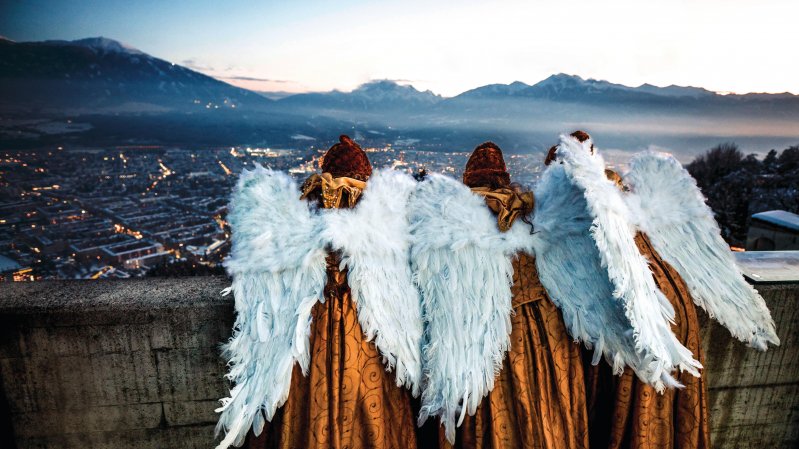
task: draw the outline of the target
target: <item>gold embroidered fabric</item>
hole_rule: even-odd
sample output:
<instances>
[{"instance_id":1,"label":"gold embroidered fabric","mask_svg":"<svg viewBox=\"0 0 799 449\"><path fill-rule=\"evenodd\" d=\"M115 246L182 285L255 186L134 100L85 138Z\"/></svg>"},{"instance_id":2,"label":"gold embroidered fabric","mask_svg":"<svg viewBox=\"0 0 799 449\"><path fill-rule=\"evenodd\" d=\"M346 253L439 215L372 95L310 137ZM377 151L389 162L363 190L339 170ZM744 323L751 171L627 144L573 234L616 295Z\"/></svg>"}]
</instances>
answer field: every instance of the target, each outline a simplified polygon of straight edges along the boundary
<instances>
[{"instance_id":1,"label":"gold embroidered fabric","mask_svg":"<svg viewBox=\"0 0 799 449\"><path fill-rule=\"evenodd\" d=\"M339 177L335 178L329 173L322 173L321 175L317 174L311 175L305 182L302 187L302 192L301 199L305 199L317 195L321 198L321 205L325 208L350 208L354 207L366 186L365 182L353 178L345 177Z\"/></svg>"},{"instance_id":2,"label":"gold embroidered fabric","mask_svg":"<svg viewBox=\"0 0 799 449\"><path fill-rule=\"evenodd\" d=\"M281 449L343 449L347 448L416 449L415 422L411 406L411 396L407 389L396 386L393 373L386 371L380 354L373 342L368 342L357 319L357 311L346 280L346 270L339 270L340 257L332 253L327 260L327 284L325 288L325 302L316 304L312 310L312 319L309 343L311 358L308 374L304 376L298 364L294 366L288 399L259 437L249 436L248 447L252 449L276 448Z\"/></svg>"},{"instance_id":3,"label":"gold embroidered fabric","mask_svg":"<svg viewBox=\"0 0 799 449\"><path fill-rule=\"evenodd\" d=\"M706 449L710 447L707 385L704 376L697 378L687 373L678 373L676 379L685 385L684 389L668 390L663 394L658 394L655 389L641 382L629 367L621 376L614 376L609 365L603 360L599 365L586 369L586 380L589 399L590 441L592 448L609 449ZM694 354L700 363L704 363L696 309L687 287L678 273L658 255L648 238L641 232L634 237L639 250L649 261L649 265L658 286L675 310L675 323L671 326L679 341ZM587 353L583 356L589 360L591 356Z\"/></svg>"},{"instance_id":4,"label":"gold embroidered fabric","mask_svg":"<svg viewBox=\"0 0 799 449\"><path fill-rule=\"evenodd\" d=\"M710 447L709 426L709 414L707 402L707 385L704 376L697 378L687 373L676 374L677 380L685 385L684 389L667 391L659 395L654 388L641 382L629 367L621 376L614 376L609 365L604 360L597 366L586 365L586 378L589 404L590 440L592 449L706 449ZM648 261L657 285L675 310L675 322L672 326L672 330L682 344L692 352L700 363L704 363L696 307L684 281L674 268L660 257L645 234L638 232L634 238L639 251ZM622 189L626 190L619 175L611 170L606 170L606 176ZM586 362L592 357L586 350L583 357Z\"/></svg>"},{"instance_id":5,"label":"gold embroidered fabric","mask_svg":"<svg viewBox=\"0 0 799 449\"><path fill-rule=\"evenodd\" d=\"M512 330L510 337L510 348L504 360L500 374L496 377L494 389L483 399L474 416L466 416L456 435L455 448L474 449L583 449L588 447L588 421L584 378L580 349L567 332L560 312L547 296L538 276L534 258L520 253L513 262L514 272L512 291L515 313L511 316ZM439 433L439 447L450 447L441 429Z\"/></svg>"},{"instance_id":6,"label":"gold embroidered fabric","mask_svg":"<svg viewBox=\"0 0 799 449\"><path fill-rule=\"evenodd\" d=\"M327 259L327 281L324 291L324 302L317 302L312 309L309 341L310 363L307 375L303 374L298 364L294 366L288 399L257 438L250 429L246 446L251 449L360 449L417 449L416 429L410 391L397 385L393 373L386 370L379 351L373 341L368 341L358 320L357 309L347 282L347 270L340 268L341 256L336 253L329 253ZM315 190L322 193L323 207L353 207L366 183L348 178L331 178L324 175L313 175L303 188L303 198Z\"/></svg>"},{"instance_id":7,"label":"gold embroidered fabric","mask_svg":"<svg viewBox=\"0 0 799 449\"><path fill-rule=\"evenodd\" d=\"M486 204L497 216L498 226L501 232L505 232L510 229L515 219L520 216L525 216L534 210L534 197L532 192L509 188L503 188L493 189L485 187L476 187L471 189L473 193L483 196Z\"/></svg>"}]
</instances>

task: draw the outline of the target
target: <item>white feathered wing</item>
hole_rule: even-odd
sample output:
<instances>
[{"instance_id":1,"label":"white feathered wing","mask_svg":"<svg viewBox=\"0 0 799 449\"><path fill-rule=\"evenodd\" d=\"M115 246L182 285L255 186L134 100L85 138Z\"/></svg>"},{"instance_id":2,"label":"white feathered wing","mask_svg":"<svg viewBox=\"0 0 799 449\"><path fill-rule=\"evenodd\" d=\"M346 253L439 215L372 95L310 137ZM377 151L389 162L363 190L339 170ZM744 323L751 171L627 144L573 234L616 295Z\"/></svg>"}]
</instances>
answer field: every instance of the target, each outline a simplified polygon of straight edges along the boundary
<instances>
[{"instance_id":1,"label":"white feathered wing","mask_svg":"<svg viewBox=\"0 0 799 449\"><path fill-rule=\"evenodd\" d=\"M242 174L232 196L228 218L232 232L232 252L225 265L233 280L231 288L235 299L236 319L232 338L224 347L224 355L229 361L229 371L226 376L235 386L216 412L222 412L216 429L227 433L217 448L224 449L232 445L241 445L251 425L256 435L260 434L264 424L287 399L294 362L299 363L303 372L307 372L309 361L308 339L310 330L310 314L314 303L323 300L322 293L326 277L326 254L321 236L322 221L300 197L300 192L293 180L285 174L258 167Z\"/></svg>"},{"instance_id":2,"label":"white feathered wing","mask_svg":"<svg viewBox=\"0 0 799 449\"><path fill-rule=\"evenodd\" d=\"M416 282L422 294L425 329L423 350L424 384L419 422L423 423L429 416L440 416L448 441L454 442L456 429L466 413L474 414L480 402L491 390L510 342L512 301L511 288L513 273L511 257L530 242L529 227L515 226L505 233L499 232L496 220L481 198L458 180L435 174L419 184L411 199L411 262Z\"/></svg>"},{"instance_id":3,"label":"white feathered wing","mask_svg":"<svg viewBox=\"0 0 799 449\"><path fill-rule=\"evenodd\" d=\"M695 181L673 156L664 153L646 152L632 158L630 171L622 178L631 191L625 197L636 218L636 224L647 234L655 249L684 279L696 304L706 310L710 316L729 329L733 336L755 348L765 351L769 343L779 345L774 323L764 300L752 286L747 283L736 266L731 251L720 235L720 230Z\"/></svg>"},{"instance_id":4,"label":"white feathered wing","mask_svg":"<svg viewBox=\"0 0 799 449\"><path fill-rule=\"evenodd\" d=\"M669 327L675 313L669 302L658 289L646 260L639 252L634 240L634 230L628 210L616 186L605 178L603 159L597 154L591 154L591 140L581 143L571 136L561 136L557 159L562 163L550 165L535 190L536 206L533 221L536 233L534 241L536 258L540 279L552 301L561 309L566 326L572 336L594 349L594 364L598 363L603 354L616 373L620 374L625 365L630 366L642 381L654 385L660 392L665 387L680 386L670 374L676 366L697 376L701 365L677 339Z\"/></svg>"},{"instance_id":5,"label":"white feathered wing","mask_svg":"<svg viewBox=\"0 0 799 449\"><path fill-rule=\"evenodd\" d=\"M394 370L398 386L408 387L416 397L420 391L422 367L420 354L422 333L421 304L418 290L413 283L409 261L410 237L408 210L409 198L416 186L416 181L408 175L392 170L381 170L372 175L357 206L353 209L326 210L324 238L331 242L332 248L342 252L342 266L348 268L347 278L357 309L359 321L368 340L374 340L388 368Z\"/></svg>"},{"instance_id":6,"label":"white feathered wing","mask_svg":"<svg viewBox=\"0 0 799 449\"><path fill-rule=\"evenodd\" d=\"M368 341L374 341L388 369L395 372L397 385L408 387L415 396L420 392L422 326L419 294L412 280L409 263L410 235L407 208L415 183L409 176L393 171L379 171L369 180L358 205L353 209L317 209L300 199L299 189L288 175L257 166L255 170L243 173L232 198L229 217L233 238L232 254L225 264L232 277L237 316L233 336L224 351L231 367L227 377L235 384L230 397L224 398L217 430L227 431L218 449L241 444L251 425L256 436L288 397L293 365L297 361L306 375L309 363L308 341L312 307L324 298L327 248L340 251L360 323Z\"/></svg>"}]
</instances>

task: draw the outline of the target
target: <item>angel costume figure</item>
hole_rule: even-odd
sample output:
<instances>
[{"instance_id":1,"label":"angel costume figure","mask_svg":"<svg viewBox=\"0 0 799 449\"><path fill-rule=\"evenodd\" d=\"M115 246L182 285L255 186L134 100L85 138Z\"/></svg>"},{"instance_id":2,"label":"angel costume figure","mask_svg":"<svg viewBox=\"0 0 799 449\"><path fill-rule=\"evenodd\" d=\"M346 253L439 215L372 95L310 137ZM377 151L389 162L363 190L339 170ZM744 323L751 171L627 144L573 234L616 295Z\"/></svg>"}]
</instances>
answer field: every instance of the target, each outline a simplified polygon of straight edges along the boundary
<instances>
[{"instance_id":1,"label":"angel costume figure","mask_svg":"<svg viewBox=\"0 0 799 449\"><path fill-rule=\"evenodd\" d=\"M405 206L416 183L411 177L390 170L373 173L364 151L344 135L324 156L321 175L312 175L300 190L289 176L260 167L242 174L232 198L229 215L233 247L226 267L232 276L237 316L233 336L224 349L231 369L227 377L234 382L230 397L223 399L218 429L227 432L219 448L246 443L253 448L416 448L415 429L411 408L411 394L418 395L421 375L420 346L422 333L420 299L412 281L408 259L410 229Z\"/></svg>"},{"instance_id":2,"label":"angel costume figure","mask_svg":"<svg viewBox=\"0 0 799 449\"><path fill-rule=\"evenodd\" d=\"M435 196L441 211L433 211L449 222L454 243L459 246L451 256L437 260L436 255L415 250L418 257L414 259L428 304L426 319L430 322L426 352L431 382L458 385L442 375L445 368L456 369L463 367L445 367L443 357L460 356L460 364L478 363L470 381L482 383L478 391L468 402L480 402L479 406L459 418L462 422L454 439L454 447L470 448L586 448L588 443L583 371L579 347L567 334L561 314L547 296L539 281L533 257L530 253L531 229L529 218L534 202L532 194L511 183L500 148L490 141L477 147L468 161L463 177L464 186L451 179L434 177L422 185L424 190L441 194ZM484 235L476 234L468 241L456 242L458 230L468 231L463 220L478 221ZM482 344L475 353L464 347L462 352L447 347L453 337ZM447 447L453 442L453 415L445 415L445 438L440 438L440 446ZM428 414L439 413L429 406L437 392L434 384L423 395ZM462 270L475 263L490 264L485 276ZM437 272L462 285L433 285L440 282L434 278L436 268L443 268ZM494 241L507 239L505 251L493 251ZM441 287L453 289L446 296L435 297L435 289ZM468 324L464 329L446 328L455 324L458 317ZM435 309L441 301L447 301L440 316ZM481 328L482 317L490 318L489 328ZM450 306L462 312L450 316ZM491 351L491 357L480 360L486 351ZM460 206L455 217L453 206ZM440 335L451 330L455 335ZM442 262L448 265L426 265Z\"/></svg>"},{"instance_id":3,"label":"angel costume figure","mask_svg":"<svg viewBox=\"0 0 799 449\"><path fill-rule=\"evenodd\" d=\"M701 363L703 359L695 301L723 323L729 323L734 335L764 350L768 341L778 345L773 323L762 299L743 279L735 268L728 248L721 239L713 218L693 180L670 155L647 153L634 158L630 172L624 179L611 170L605 170L604 175L624 192L623 197L631 213L632 222L636 224L635 242L640 253L646 257L658 288L668 300L674 311L672 329L681 343L695 354ZM587 370L591 430L591 446L597 448L706 448L710 446L709 437L706 378L680 373L675 377L683 386L658 394L654 388L637 380L631 369L625 369L620 377L613 377L608 365L602 364ZM589 136L579 130L571 135L580 144L570 141L573 150L598 157ZM547 158L547 163L556 159L559 148L554 146Z\"/></svg>"},{"instance_id":4,"label":"angel costume figure","mask_svg":"<svg viewBox=\"0 0 799 449\"><path fill-rule=\"evenodd\" d=\"M645 257L639 253L631 220L631 213L620 191L604 176L604 163L600 156L584 150L584 144L572 136L562 136L560 144L550 161L557 155L557 163L549 164L535 190L536 204L533 221L535 227L534 246L540 279L552 301L560 308L571 336L584 342L588 349L593 349L592 364L596 365L604 357L615 374L621 374L626 366L643 382L654 386L657 392L680 385L673 375L676 368L698 376L701 365L671 331L670 324L675 312L668 301L658 289Z\"/></svg>"},{"instance_id":5,"label":"angel costume figure","mask_svg":"<svg viewBox=\"0 0 799 449\"><path fill-rule=\"evenodd\" d=\"M596 362L604 355L619 373L629 365L640 378L661 388L677 385L671 374L676 366L695 371L698 364L670 331L668 302L659 295L644 258L638 253L621 196L612 184L595 185L584 181L601 166L579 153L548 169L537 189L535 197L511 187L499 149L489 143L474 152L463 179L472 189L453 179L436 174L421 183L411 198L411 263L422 297L425 330L422 354L424 374L420 423L430 416L440 417L447 443L470 447L584 447L588 446L583 377L578 348L569 341L578 339L595 350Z\"/></svg>"}]
</instances>

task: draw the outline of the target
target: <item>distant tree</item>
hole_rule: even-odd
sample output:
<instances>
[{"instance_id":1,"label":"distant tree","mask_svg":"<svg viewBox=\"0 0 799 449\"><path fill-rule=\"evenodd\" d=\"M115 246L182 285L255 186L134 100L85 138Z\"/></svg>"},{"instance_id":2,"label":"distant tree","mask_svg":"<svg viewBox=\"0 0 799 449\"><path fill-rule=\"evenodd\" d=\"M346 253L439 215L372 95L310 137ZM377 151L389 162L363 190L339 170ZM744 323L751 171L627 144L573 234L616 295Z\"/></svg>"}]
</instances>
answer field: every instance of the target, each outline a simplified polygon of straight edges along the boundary
<instances>
[{"instance_id":1,"label":"distant tree","mask_svg":"<svg viewBox=\"0 0 799 449\"><path fill-rule=\"evenodd\" d=\"M744 156L735 143L728 142L716 146L703 155L699 156L687 166L688 172L696 179L701 189L715 183L732 172L740 168L742 160Z\"/></svg>"},{"instance_id":2,"label":"distant tree","mask_svg":"<svg viewBox=\"0 0 799 449\"><path fill-rule=\"evenodd\" d=\"M695 159L687 168L708 200L708 204L714 212L724 238L729 244L740 245L745 239L748 220L748 207L752 189L753 177L760 168L760 162L755 158L747 158L745 164L743 154L735 143L722 143Z\"/></svg>"},{"instance_id":3,"label":"distant tree","mask_svg":"<svg viewBox=\"0 0 799 449\"><path fill-rule=\"evenodd\" d=\"M751 173L760 173L763 167L763 163L758 159L756 154L753 153L746 156L741 162L741 168Z\"/></svg>"},{"instance_id":4,"label":"distant tree","mask_svg":"<svg viewBox=\"0 0 799 449\"><path fill-rule=\"evenodd\" d=\"M777 150L771 150L761 162L754 154L744 156L735 143L725 143L717 146L697 158L686 167L696 180L714 214L726 241L732 245L740 246L744 244L751 214L768 210L781 209L793 212L799 212L799 146L792 146L778 155Z\"/></svg>"},{"instance_id":5,"label":"distant tree","mask_svg":"<svg viewBox=\"0 0 799 449\"><path fill-rule=\"evenodd\" d=\"M796 174L799 169L799 146L792 146L782 152L777 160L778 162L778 172L781 174Z\"/></svg>"},{"instance_id":6,"label":"distant tree","mask_svg":"<svg viewBox=\"0 0 799 449\"><path fill-rule=\"evenodd\" d=\"M703 193L707 196L708 204L714 212L718 223L721 228L723 238L732 245L742 246L746 239L750 213L750 205L755 181L757 174L740 168L703 189Z\"/></svg>"},{"instance_id":7,"label":"distant tree","mask_svg":"<svg viewBox=\"0 0 799 449\"><path fill-rule=\"evenodd\" d=\"M799 146L791 146L780 154L778 161L778 166L777 171L780 175L779 182L779 186L783 193L780 196L782 205L782 209L796 213L799 213Z\"/></svg>"},{"instance_id":8,"label":"distant tree","mask_svg":"<svg viewBox=\"0 0 799 449\"><path fill-rule=\"evenodd\" d=\"M777 154L778 154L776 150L772 149L768 153L762 162L764 170L768 173L775 173L778 165Z\"/></svg>"}]
</instances>

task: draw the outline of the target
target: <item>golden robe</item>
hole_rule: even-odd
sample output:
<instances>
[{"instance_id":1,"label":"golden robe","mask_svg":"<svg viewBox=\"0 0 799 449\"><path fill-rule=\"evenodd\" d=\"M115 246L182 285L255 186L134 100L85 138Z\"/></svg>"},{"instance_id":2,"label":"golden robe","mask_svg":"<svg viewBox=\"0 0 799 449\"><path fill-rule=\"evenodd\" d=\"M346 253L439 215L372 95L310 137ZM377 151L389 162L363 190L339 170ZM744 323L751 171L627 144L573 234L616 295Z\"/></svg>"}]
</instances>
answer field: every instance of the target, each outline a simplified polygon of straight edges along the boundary
<instances>
[{"instance_id":1,"label":"golden robe","mask_svg":"<svg viewBox=\"0 0 799 449\"><path fill-rule=\"evenodd\" d=\"M411 395L408 390L397 386L393 373L387 372L378 349L373 342L367 341L357 317L357 311L347 281L347 269L339 270L340 256L334 252L327 256L327 283L324 290L325 301L317 303L312 310L311 334L309 338L310 364L307 376L302 373L299 365L294 366L288 399L257 438L251 430L245 445L252 449L278 448L283 449L356 449L363 448L386 449L416 449L415 421L411 406ZM335 184L329 180L319 181L319 177L312 177L306 184L303 197L308 196L309 190L323 185L319 200L323 207L352 207L356 201L363 183L338 177Z\"/></svg>"},{"instance_id":2,"label":"golden robe","mask_svg":"<svg viewBox=\"0 0 799 449\"><path fill-rule=\"evenodd\" d=\"M706 449L710 447L706 380L704 376L697 378L688 373L680 373L676 377L686 388L677 390L668 390L659 395L654 388L641 382L628 367L621 376L614 376L609 365L603 361L597 366L587 370L586 375L589 394L590 440L592 448L619 449L623 448ZM677 272L657 254L648 238L641 232L634 237L639 250L649 261L656 283L675 310L675 324L671 327L679 341L694 354L700 363L704 363L696 308L683 280Z\"/></svg>"},{"instance_id":3,"label":"golden robe","mask_svg":"<svg viewBox=\"0 0 799 449\"><path fill-rule=\"evenodd\" d=\"M474 416L467 416L457 431L455 446L459 448L507 448L580 449L588 447L588 423L584 377L580 348L567 333L561 313L548 297L539 279L534 258L520 252L513 261L514 272L512 289L513 309L510 348L503 362L502 370L496 379L494 388L478 407ZM497 214L500 221L514 213L497 209L503 207L496 199L497 195L486 196L490 199L487 203ZM439 439L440 447L450 447L441 428ZM505 208L514 201L500 195ZM520 219L515 226L526 226ZM472 189L478 194L480 189Z\"/></svg>"}]
</instances>

